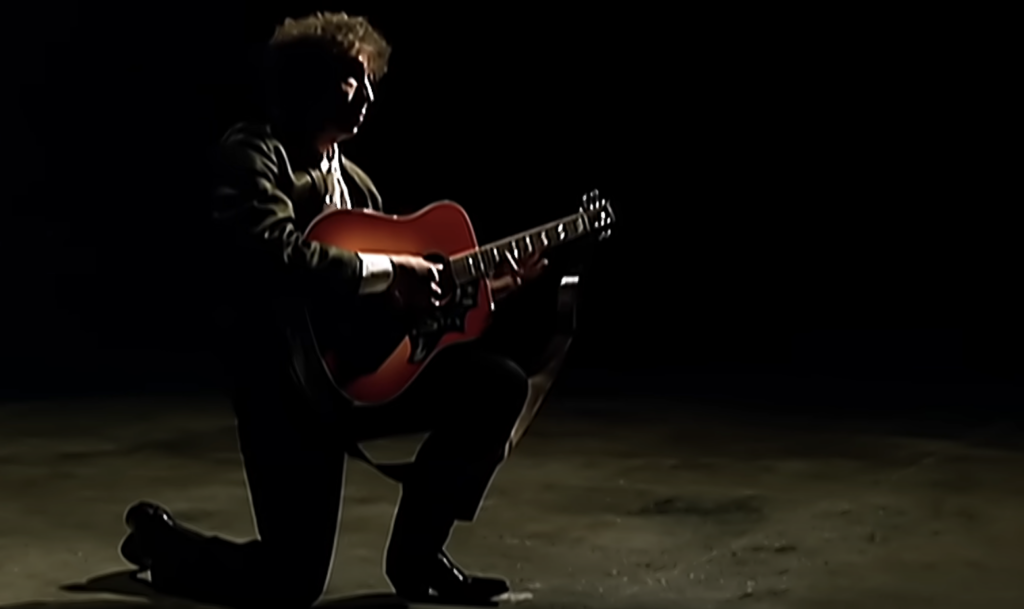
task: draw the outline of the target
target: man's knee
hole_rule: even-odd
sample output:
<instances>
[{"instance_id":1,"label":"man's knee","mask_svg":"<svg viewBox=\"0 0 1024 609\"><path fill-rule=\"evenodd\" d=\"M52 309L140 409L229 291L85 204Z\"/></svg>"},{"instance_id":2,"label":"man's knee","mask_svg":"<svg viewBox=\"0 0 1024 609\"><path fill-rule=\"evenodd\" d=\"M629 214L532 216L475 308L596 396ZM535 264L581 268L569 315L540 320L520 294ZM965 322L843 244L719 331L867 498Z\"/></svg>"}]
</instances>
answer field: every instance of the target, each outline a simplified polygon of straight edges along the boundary
<instances>
[{"instance_id":1,"label":"man's knee","mask_svg":"<svg viewBox=\"0 0 1024 609\"><path fill-rule=\"evenodd\" d=\"M437 394L428 399L438 400L445 403L444 411L453 417L452 423L457 423L459 428L473 429L475 436L488 437L492 435L488 430L498 432L509 431L521 413L529 393L529 381L525 374L513 361L485 350L467 346L450 350L438 362L439 373L436 379L443 379L434 390Z\"/></svg>"}]
</instances>

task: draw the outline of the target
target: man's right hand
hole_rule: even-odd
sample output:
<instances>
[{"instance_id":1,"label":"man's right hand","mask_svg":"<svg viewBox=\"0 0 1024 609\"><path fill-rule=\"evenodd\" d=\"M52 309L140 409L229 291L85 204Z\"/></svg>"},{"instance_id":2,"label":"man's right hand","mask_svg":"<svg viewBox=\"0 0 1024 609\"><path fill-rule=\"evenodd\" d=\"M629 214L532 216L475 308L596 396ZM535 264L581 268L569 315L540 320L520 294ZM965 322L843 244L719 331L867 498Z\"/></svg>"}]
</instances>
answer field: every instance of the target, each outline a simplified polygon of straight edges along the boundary
<instances>
[{"instance_id":1,"label":"man's right hand","mask_svg":"<svg viewBox=\"0 0 1024 609\"><path fill-rule=\"evenodd\" d=\"M421 310L434 308L440 305L439 300L442 294L440 286L440 273L442 266L417 256L396 255L390 257L393 265L394 273L391 286L391 292L396 298L400 307L406 309Z\"/></svg>"}]
</instances>

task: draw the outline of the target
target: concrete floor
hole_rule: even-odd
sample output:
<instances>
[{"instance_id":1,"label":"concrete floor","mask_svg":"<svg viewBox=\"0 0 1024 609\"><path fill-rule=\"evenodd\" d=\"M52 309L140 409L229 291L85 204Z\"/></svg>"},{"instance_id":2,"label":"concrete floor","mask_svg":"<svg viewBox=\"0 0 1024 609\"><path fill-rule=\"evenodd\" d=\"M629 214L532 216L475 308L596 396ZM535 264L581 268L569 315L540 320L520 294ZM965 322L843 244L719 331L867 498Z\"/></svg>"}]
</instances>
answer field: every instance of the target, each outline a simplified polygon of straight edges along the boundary
<instances>
[{"instance_id":1,"label":"concrete floor","mask_svg":"<svg viewBox=\"0 0 1024 609\"><path fill-rule=\"evenodd\" d=\"M535 597L523 607L647 609L676 608L1024 608L1024 451L1007 443L972 444L882 436L843 427L798 427L703 414L701 408L638 403L617 410L563 400L549 405L511 461L503 469L475 526L457 529L449 548L467 569L506 574ZM235 538L249 537L252 527L228 405L216 398L143 398L0 406L0 608L93 609L196 606L175 600L145 597L145 591L125 579L117 549L125 506L142 497L165 503L182 521ZM350 470L339 550L326 604L337 607L383 606L357 597L388 589L379 567L398 488L358 462ZM372 443L369 451L377 457L402 457L413 451L415 438Z\"/></svg>"}]
</instances>

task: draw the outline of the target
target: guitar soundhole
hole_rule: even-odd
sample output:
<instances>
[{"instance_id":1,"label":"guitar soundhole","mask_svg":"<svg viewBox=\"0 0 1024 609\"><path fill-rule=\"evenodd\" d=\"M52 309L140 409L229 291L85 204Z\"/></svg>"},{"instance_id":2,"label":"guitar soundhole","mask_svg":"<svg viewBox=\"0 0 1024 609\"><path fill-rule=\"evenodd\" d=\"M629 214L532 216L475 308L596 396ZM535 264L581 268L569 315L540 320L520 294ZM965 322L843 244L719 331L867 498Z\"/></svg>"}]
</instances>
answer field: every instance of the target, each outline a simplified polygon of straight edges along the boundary
<instances>
[{"instance_id":1,"label":"guitar soundhole","mask_svg":"<svg viewBox=\"0 0 1024 609\"><path fill-rule=\"evenodd\" d=\"M441 265L442 269L440 273L440 285L442 292L442 298L447 298L452 292L454 283L447 256L439 253L428 253L422 257L431 262Z\"/></svg>"}]
</instances>

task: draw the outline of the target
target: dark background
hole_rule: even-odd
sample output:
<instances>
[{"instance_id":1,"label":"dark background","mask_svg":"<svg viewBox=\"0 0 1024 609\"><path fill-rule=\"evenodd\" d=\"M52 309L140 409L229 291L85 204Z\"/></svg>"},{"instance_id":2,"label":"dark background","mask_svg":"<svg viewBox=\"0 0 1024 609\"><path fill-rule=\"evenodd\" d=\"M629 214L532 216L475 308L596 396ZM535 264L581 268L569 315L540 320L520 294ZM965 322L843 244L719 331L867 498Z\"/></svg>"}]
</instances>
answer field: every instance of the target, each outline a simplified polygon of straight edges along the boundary
<instances>
[{"instance_id":1,"label":"dark background","mask_svg":"<svg viewBox=\"0 0 1024 609\"><path fill-rule=\"evenodd\" d=\"M144 4L50 2L8 17L9 147L3 227L3 394L22 396L181 387L215 387L219 381L209 316L213 282L199 236L207 218L199 184L204 150L252 107L247 103L248 61L279 20L321 9L368 15L395 49L364 130L345 151L373 177L390 211L408 212L437 199L458 200L470 213L484 242L576 211L580 195L596 186L612 199L620 224L593 264L580 332L564 377L565 391L730 396L828 409L883 404L886 410L943 404L968 414L1015 398L969 398L974 388L1021 386L1020 243L1014 218L1021 198L1003 185L1011 160L1004 113L1011 85L1001 68L1005 39L963 15L832 12L756 12L648 6L583 11L522 3L466 9L433 3L273 2L214 1ZM886 390L856 393L865 386L932 386L926 399Z\"/></svg>"}]
</instances>

